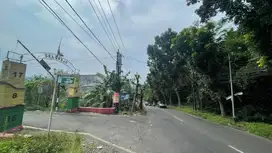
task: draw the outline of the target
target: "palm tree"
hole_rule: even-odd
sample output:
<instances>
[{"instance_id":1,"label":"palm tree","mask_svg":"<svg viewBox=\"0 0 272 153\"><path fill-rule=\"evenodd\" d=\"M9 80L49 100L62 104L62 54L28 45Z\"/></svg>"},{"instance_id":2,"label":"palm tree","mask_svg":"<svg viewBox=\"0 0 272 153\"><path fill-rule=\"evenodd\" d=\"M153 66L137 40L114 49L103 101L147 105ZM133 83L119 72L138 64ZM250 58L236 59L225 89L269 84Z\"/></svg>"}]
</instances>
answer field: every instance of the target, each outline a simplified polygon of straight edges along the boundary
<instances>
[{"instance_id":1,"label":"palm tree","mask_svg":"<svg viewBox=\"0 0 272 153\"><path fill-rule=\"evenodd\" d=\"M95 87L86 93L83 98L85 100L82 105L84 106L103 107L111 107L112 105L112 97L115 90L118 85L118 77L115 71L109 72L105 66L104 69L105 75L98 73L97 76L101 78L102 81L94 86ZM130 80L126 77L128 77L130 73L125 74L127 75L121 76L120 80L121 86L121 87L125 87L121 90L121 92L132 93L132 88L130 82Z\"/></svg>"}]
</instances>

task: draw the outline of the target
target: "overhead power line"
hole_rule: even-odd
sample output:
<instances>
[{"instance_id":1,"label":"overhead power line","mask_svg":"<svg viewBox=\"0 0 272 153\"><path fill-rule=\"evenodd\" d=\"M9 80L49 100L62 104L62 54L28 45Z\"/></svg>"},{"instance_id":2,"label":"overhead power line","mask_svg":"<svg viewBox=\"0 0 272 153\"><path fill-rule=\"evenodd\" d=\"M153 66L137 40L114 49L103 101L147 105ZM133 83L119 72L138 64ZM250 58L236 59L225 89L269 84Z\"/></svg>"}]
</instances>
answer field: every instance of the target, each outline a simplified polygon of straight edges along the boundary
<instances>
[{"instance_id":1,"label":"overhead power line","mask_svg":"<svg viewBox=\"0 0 272 153\"><path fill-rule=\"evenodd\" d=\"M109 2L109 0L107 0L108 5L110 9L110 11L112 15L112 17L114 21L115 25L117 29L118 34L122 44L122 45L125 50L125 44L124 46L123 40L120 33L117 23L112 10L111 6Z\"/></svg>"},{"instance_id":2,"label":"overhead power line","mask_svg":"<svg viewBox=\"0 0 272 153\"><path fill-rule=\"evenodd\" d=\"M130 59L138 62L141 63L147 64L148 63L137 59L130 56L126 56L128 60Z\"/></svg>"},{"instance_id":3,"label":"overhead power line","mask_svg":"<svg viewBox=\"0 0 272 153\"><path fill-rule=\"evenodd\" d=\"M120 47L114 33L108 20L104 10L100 2L100 0L97 0L99 4L103 14L109 27L114 39L114 40L116 43L118 47L119 50L120 48Z\"/></svg>"},{"instance_id":4,"label":"overhead power line","mask_svg":"<svg viewBox=\"0 0 272 153\"><path fill-rule=\"evenodd\" d=\"M74 17L72 17L72 15L59 3L55 0L54 0L57 5L72 19L86 34L92 39L98 43L100 45L97 41L98 40L95 40L93 36L88 32L76 21ZM111 53L109 53L106 49L106 51L111 57L115 62L115 57L114 59Z\"/></svg>"},{"instance_id":5,"label":"overhead power line","mask_svg":"<svg viewBox=\"0 0 272 153\"><path fill-rule=\"evenodd\" d=\"M47 7L46 5L39 0L39 3L51 14L58 20L57 16L48 8ZM63 26L64 26L62 22L60 22Z\"/></svg>"},{"instance_id":6,"label":"overhead power line","mask_svg":"<svg viewBox=\"0 0 272 153\"><path fill-rule=\"evenodd\" d=\"M70 33L84 46L96 59L100 64L104 66L103 62L87 47L75 33L70 29L67 25L56 13L47 3L43 0L42 1L42 2L40 0L38 1L42 4L43 1L44 4L46 4L42 6L49 9L46 9L64 26L67 30L69 30Z\"/></svg>"},{"instance_id":7,"label":"overhead power line","mask_svg":"<svg viewBox=\"0 0 272 153\"><path fill-rule=\"evenodd\" d=\"M108 29L110 34L110 31L108 27L106 22L103 18L103 16L98 5L95 0L93 0L95 6L97 10L97 11L99 14L101 18L101 19L103 22L105 26L105 28L107 31ZM112 41L115 43L113 43L115 47L114 47L117 51L118 49L118 47L115 41ZM115 38L111 35L108 35L113 39Z\"/></svg>"},{"instance_id":8,"label":"overhead power line","mask_svg":"<svg viewBox=\"0 0 272 153\"><path fill-rule=\"evenodd\" d=\"M91 5L92 9L94 12L97 18L103 29L106 34L106 35L114 49L117 51L116 47L114 45L112 40L109 35L109 34L101 20L96 11L94 7L94 6L90 0L88 0L90 5Z\"/></svg>"},{"instance_id":9,"label":"overhead power line","mask_svg":"<svg viewBox=\"0 0 272 153\"><path fill-rule=\"evenodd\" d=\"M113 56L106 48L97 37L93 32L88 26L85 22L77 12L68 1L69 0L65 0L66 2L73 11L85 26L91 33L97 41L104 49L113 59L115 62L115 58Z\"/></svg>"},{"instance_id":10,"label":"overhead power line","mask_svg":"<svg viewBox=\"0 0 272 153\"><path fill-rule=\"evenodd\" d=\"M72 19L86 34L95 41L97 41L92 37L94 36L91 36L89 32L88 32L77 22L65 8L59 3L55 0L54 0L57 5Z\"/></svg>"}]
</instances>

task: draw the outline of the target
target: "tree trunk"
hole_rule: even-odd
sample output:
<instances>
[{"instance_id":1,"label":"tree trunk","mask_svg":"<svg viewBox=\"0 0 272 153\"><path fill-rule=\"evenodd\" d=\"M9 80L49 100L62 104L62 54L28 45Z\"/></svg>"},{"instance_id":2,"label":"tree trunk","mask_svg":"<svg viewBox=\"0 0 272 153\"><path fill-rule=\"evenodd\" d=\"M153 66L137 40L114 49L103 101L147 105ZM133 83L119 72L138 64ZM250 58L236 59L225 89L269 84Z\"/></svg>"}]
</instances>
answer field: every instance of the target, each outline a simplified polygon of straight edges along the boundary
<instances>
[{"instance_id":1,"label":"tree trunk","mask_svg":"<svg viewBox=\"0 0 272 153\"><path fill-rule=\"evenodd\" d=\"M170 91L169 100L170 106L172 106L172 100L171 95L172 95Z\"/></svg>"},{"instance_id":2,"label":"tree trunk","mask_svg":"<svg viewBox=\"0 0 272 153\"><path fill-rule=\"evenodd\" d=\"M166 99L165 95L163 91L161 91L162 94L164 99L164 103L166 103Z\"/></svg>"},{"instance_id":3,"label":"tree trunk","mask_svg":"<svg viewBox=\"0 0 272 153\"><path fill-rule=\"evenodd\" d=\"M134 94L133 102L132 103L131 112L134 112L135 108L136 96L136 94Z\"/></svg>"},{"instance_id":4,"label":"tree trunk","mask_svg":"<svg viewBox=\"0 0 272 153\"><path fill-rule=\"evenodd\" d=\"M178 106L181 107L181 102L179 93L177 89L178 88L175 88L175 92L178 99Z\"/></svg>"},{"instance_id":5,"label":"tree trunk","mask_svg":"<svg viewBox=\"0 0 272 153\"><path fill-rule=\"evenodd\" d=\"M143 110L143 93L144 89L141 89L140 98L140 107L139 105L140 110Z\"/></svg>"},{"instance_id":6,"label":"tree trunk","mask_svg":"<svg viewBox=\"0 0 272 153\"><path fill-rule=\"evenodd\" d=\"M225 116L225 111L224 106L221 100L218 101L219 105L221 114L221 116Z\"/></svg>"}]
</instances>

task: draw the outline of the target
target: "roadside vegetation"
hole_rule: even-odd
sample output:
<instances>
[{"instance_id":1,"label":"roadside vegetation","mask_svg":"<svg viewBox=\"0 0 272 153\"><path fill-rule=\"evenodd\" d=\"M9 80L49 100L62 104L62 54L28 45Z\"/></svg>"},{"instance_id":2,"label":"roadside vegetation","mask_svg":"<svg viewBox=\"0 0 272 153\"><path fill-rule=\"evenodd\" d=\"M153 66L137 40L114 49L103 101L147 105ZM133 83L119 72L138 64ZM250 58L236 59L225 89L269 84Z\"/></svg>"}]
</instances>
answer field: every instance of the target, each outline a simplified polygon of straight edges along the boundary
<instances>
[{"instance_id":1,"label":"roadside vegetation","mask_svg":"<svg viewBox=\"0 0 272 153\"><path fill-rule=\"evenodd\" d=\"M271 72L272 64L272 34L271 23L266 21L270 19L272 5L266 0L259 0L246 3L242 1L218 0L210 2L204 1L187 0L188 5L193 5L199 2L201 6L195 12L200 16L201 20L196 22L180 31L174 31L169 28L160 35L155 36L154 43L147 46L149 73L147 77L147 82L148 86L145 90L145 99L153 103L159 101L164 102L170 105L178 106L181 110L213 121L224 125L233 124L231 120L232 112L232 105L231 100L226 98L231 95L230 84L230 65L231 65L233 88L234 94L241 93L234 96L235 110L235 118L236 122L235 126L261 136L271 138L272 110L271 96L272 92L272 77ZM222 12L226 15L219 21L215 22L209 19L216 15L218 11ZM190 106L189 108L183 106Z\"/></svg>"},{"instance_id":2,"label":"roadside vegetation","mask_svg":"<svg viewBox=\"0 0 272 153\"><path fill-rule=\"evenodd\" d=\"M49 137L48 137L47 133L41 134L42 133L36 134L30 137L26 137L17 135L14 137L1 139L0 144L0 152L3 153L69 153L67 152L76 153L83 153L82 139L81 136L74 134L54 133L52 132Z\"/></svg>"},{"instance_id":3,"label":"roadside vegetation","mask_svg":"<svg viewBox=\"0 0 272 153\"><path fill-rule=\"evenodd\" d=\"M121 111L135 111L139 111L143 109L141 106L143 101L143 91L147 84L139 84L140 75L136 74L130 78L130 73L125 74L121 73L120 80L120 85L119 83L119 79L115 71L110 72L105 68L105 74L98 73L97 76L103 80L97 83L86 91L81 91L80 106L85 107L99 107L101 108L112 107L113 95L117 88L121 88L121 93L129 94L129 98L121 102ZM25 102L26 110L39 110L44 111L49 110L51 103L54 84L53 80L51 78L43 76L34 76L25 81ZM59 111L64 110L65 104L67 100L67 96L66 95L67 93L65 85L60 87L60 92ZM42 88L42 92L38 91ZM137 93L135 97L136 91Z\"/></svg>"},{"instance_id":4,"label":"roadside vegetation","mask_svg":"<svg viewBox=\"0 0 272 153\"><path fill-rule=\"evenodd\" d=\"M104 72L105 72L104 76L103 74L98 75L101 79L102 81L98 83L90 89L84 93L83 94L82 100L80 105L86 107L111 107L112 105L112 97L116 88L121 88L121 91L130 94L132 94L133 90L132 84L132 80L128 78L130 74L130 73L125 74L120 76L120 85L119 83L119 79L117 74L115 71L109 72L105 67Z\"/></svg>"},{"instance_id":5,"label":"roadside vegetation","mask_svg":"<svg viewBox=\"0 0 272 153\"><path fill-rule=\"evenodd\" d=\"M26 80L25 81L25 100L24 102L27 110L46 110L49 108L51 99L52 99L53 88L54 84L52 79L47 77L41 76L34 76ZM40 93L38 92L40 87L44 88L43 89L42 93Z\"/></svg>"},{"instance_id":6,"label":"roadside vegetation","mask_svg":"<svg viewBox=\"0 0 272 153\"><path fill-rule=\"evenodd\" d=\"M230 126L234 128L249 132L250 133L267 138L272 140L272 124L265 123L259 122L244 122L246 121L233 122L232 118L228 116L222 116L215 113L213 113L205 111L201 112L202 111L194 111L192 107L187 106L184 106L180 107L169 107L172 109L176 109L176 110L185 112L185 113L194 115L210 121L216 123L223 125Z\"/></svg>"}]
</instances>

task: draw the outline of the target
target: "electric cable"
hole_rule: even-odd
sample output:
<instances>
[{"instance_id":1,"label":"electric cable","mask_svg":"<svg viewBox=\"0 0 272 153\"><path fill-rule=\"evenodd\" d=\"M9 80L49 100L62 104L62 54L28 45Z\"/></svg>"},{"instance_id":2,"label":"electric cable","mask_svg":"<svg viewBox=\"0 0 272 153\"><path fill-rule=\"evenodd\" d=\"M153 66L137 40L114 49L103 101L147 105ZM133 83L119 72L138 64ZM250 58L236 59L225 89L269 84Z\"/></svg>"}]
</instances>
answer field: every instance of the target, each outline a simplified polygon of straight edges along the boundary
<instances>
[{"instance_id":1,"label":"electric cable","mask_svg":"<svg viewBox=\"0 0 272 153\"><path fill-rule=\"evenodd\" d=\"M47 9L49 12L50 13L65 27L67 28L65 29L68 29L71 34L87 49L96 59L100 64L104 66L103 62L87 47L75 33L69 28L66 24L56 13L44 0L41 1L46 5L42 5L46 8L46 7L49 9ZM42 2L39 0L40 4Z\"/></svg>"}]
</instances>

